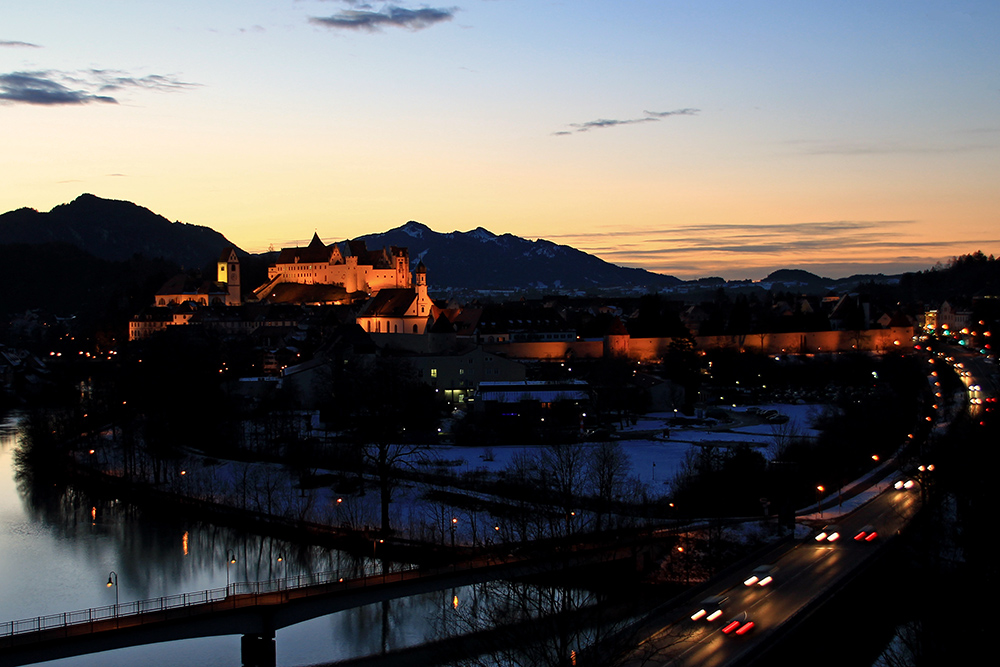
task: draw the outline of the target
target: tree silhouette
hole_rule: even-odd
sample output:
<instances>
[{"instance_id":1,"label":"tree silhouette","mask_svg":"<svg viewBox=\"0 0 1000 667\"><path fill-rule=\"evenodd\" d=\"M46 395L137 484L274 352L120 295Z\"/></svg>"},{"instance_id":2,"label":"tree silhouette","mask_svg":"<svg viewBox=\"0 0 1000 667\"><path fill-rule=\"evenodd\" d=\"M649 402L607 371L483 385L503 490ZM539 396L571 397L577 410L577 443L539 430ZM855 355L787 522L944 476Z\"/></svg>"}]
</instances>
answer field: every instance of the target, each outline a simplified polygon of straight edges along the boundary
<instances>
[{"instance_id":1,"label":"tree silhouette","mask_svg":"<svg viewBox=\"0 0 1000 667\"><path fill-rule=\"evenodd\" d=\"M356 443L359 447L367 470L374 475L380 492L380 529L383 534L391 533L390 506L393 494L402 472L416 463L426 450L436 422L437 410L432 389L420 382L413 367L406 360L392 357L377 357L373 359L360 358L349 361L345 369L334 381L332 409L351 429Z\"/></svg>"}]
</instances>

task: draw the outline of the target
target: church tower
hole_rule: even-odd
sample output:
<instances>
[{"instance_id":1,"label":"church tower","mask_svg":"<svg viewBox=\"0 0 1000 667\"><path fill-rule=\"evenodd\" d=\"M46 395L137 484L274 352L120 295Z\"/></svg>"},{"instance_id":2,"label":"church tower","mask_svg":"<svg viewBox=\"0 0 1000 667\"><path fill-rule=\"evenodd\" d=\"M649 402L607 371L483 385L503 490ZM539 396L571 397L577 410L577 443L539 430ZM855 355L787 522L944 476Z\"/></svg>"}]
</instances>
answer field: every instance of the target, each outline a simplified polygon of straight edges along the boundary
<instances>
[{"instance_id":1,"label":"church tower","mask_svg":"<svg viewBox=\"0 0 1000 667\"><path fill-rule=\"evenodd\" d=\"M427 316L431 310L432 302L428 295L427 291L426 268L422 261L419 262L413 275L414 287L416 294L416 307L418 316Z\"/></svg>"},{"instance_id":2,"label":"church tower","mask_svg":"<svg viewBox=\"0 0 1000 667\"><path fill-rule=\"evenodd\" d=\"M240 269L239 261L234 248L226 248L222 253L217 264L217 281L226 286L227 290L226 305L241 305Z\"/></svg>"}]
</instances>

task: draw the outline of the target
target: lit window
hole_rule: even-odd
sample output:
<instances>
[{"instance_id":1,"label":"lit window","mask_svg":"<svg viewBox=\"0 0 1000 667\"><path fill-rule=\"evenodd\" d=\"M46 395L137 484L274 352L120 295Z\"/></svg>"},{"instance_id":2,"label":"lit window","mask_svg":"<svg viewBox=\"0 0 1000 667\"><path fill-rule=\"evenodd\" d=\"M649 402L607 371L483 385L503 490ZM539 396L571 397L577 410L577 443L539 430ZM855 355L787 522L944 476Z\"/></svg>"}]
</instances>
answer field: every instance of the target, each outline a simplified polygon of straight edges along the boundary
<instances>
[{"instance_id":1,"label":"lit window","mask_svg":"<svg viewBox=\"0 0 1000 667\"><path fill-rule=\"evenodd\" d=\"M437 374L437 370L436 368L432 368L430 371L431 376L432 378L436 378L438 376Z\"/></svg>"}]
</instances>

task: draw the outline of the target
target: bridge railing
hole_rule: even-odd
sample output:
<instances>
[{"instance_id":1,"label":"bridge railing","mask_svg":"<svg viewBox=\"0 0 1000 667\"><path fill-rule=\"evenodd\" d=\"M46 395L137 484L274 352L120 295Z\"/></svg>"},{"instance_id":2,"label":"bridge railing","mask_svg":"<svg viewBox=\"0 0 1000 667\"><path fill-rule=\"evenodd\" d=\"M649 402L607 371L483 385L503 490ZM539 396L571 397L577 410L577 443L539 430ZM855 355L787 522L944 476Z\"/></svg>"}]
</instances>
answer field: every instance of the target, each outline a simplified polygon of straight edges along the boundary
<instances>
[{"instance_id":1,"label":"bridge railing","mask_svg":"<svg viewBox=\"0 0 1000 667\"><path fill-rule=\"evenodd\" d=\"M337 583L351 588L401 580L405 574L417 569L416 566L396 564L380 573L372 572L362 577L344 578L341 571L303 574L287 578L252 582L233 582L226 587L109 605L81 610L41 616L0 623L0 637L50 630L127 617L136 617L144 614L225 601L232 596L253 596L290 591L297 591Z\"/></svg>"},{"instance_id":2,"label":"bridge railing","mask_svg":"<svg viewBox=\"0 0 1000 667\"><path fill-rule=\"evenodd\" d=\"M203 604L223 600L228 596L226 587L208 590L179 594L151 599L127 602L88 609L41 616L0 623L0 637L60 628L75 625L98 622L106 620L183 607Z\"/></svg>"}]
</instances>

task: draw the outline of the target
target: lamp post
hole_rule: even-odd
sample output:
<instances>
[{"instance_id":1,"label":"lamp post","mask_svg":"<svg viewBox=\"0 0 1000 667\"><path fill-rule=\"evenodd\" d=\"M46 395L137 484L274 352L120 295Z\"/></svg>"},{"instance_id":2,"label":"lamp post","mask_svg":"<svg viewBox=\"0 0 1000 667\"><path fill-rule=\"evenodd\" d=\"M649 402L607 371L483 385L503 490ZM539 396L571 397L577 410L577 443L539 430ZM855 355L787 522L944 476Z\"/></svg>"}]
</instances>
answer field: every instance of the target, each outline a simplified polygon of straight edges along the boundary
<instances>
[{"instance_id":1,"label":"lamp post","mask_svg":"<svg viewBox=\"0 0 1000 667\"><path fill-rule=\"evenodd\" d=\"M114 587L115 591L116 599L114 610L114 615L117 620L119 613L119 594L118 577L117 572L111 571L106 585L109 588Z\"/></svg>"},{"instance_id":2,"label":"lamp post","mask_svg":"<svg viewBox=\"0 0 1000 667\"><path fill-rule=\"evenodd\" d=\"M816 487L817 495L817 505L819 513L819 517L821 518L823 517L822 508L822 498L821 494L825 491L825 487L823 485L819 485Z\"/></svg>"},{"instance_id":3,"label":"lamp post","mask_svg":"<svg viewBox=\"0 0 1000 667\"><path fill-rule=\"evenodd\" d=\"M373 574L377 574L378 561L377 552L377 546L384 543L384 538L379 538L377 539L373 539ZM385 563L383 562L382 568L383 580L385 579Z\"/></svg>"},{"instance_id":4,"label":"lamp post","mask_svg":"<svg viewBox=\"0 0 1000 667\"><path fill-rule=\"evenodd\" d=\"M236 559L234 553L231 552L227 555L226 564L227 584L226 589L226 596L228 597L229 593L230 581L230 565L236 563Z\"/></svg>"}]
</instances>

